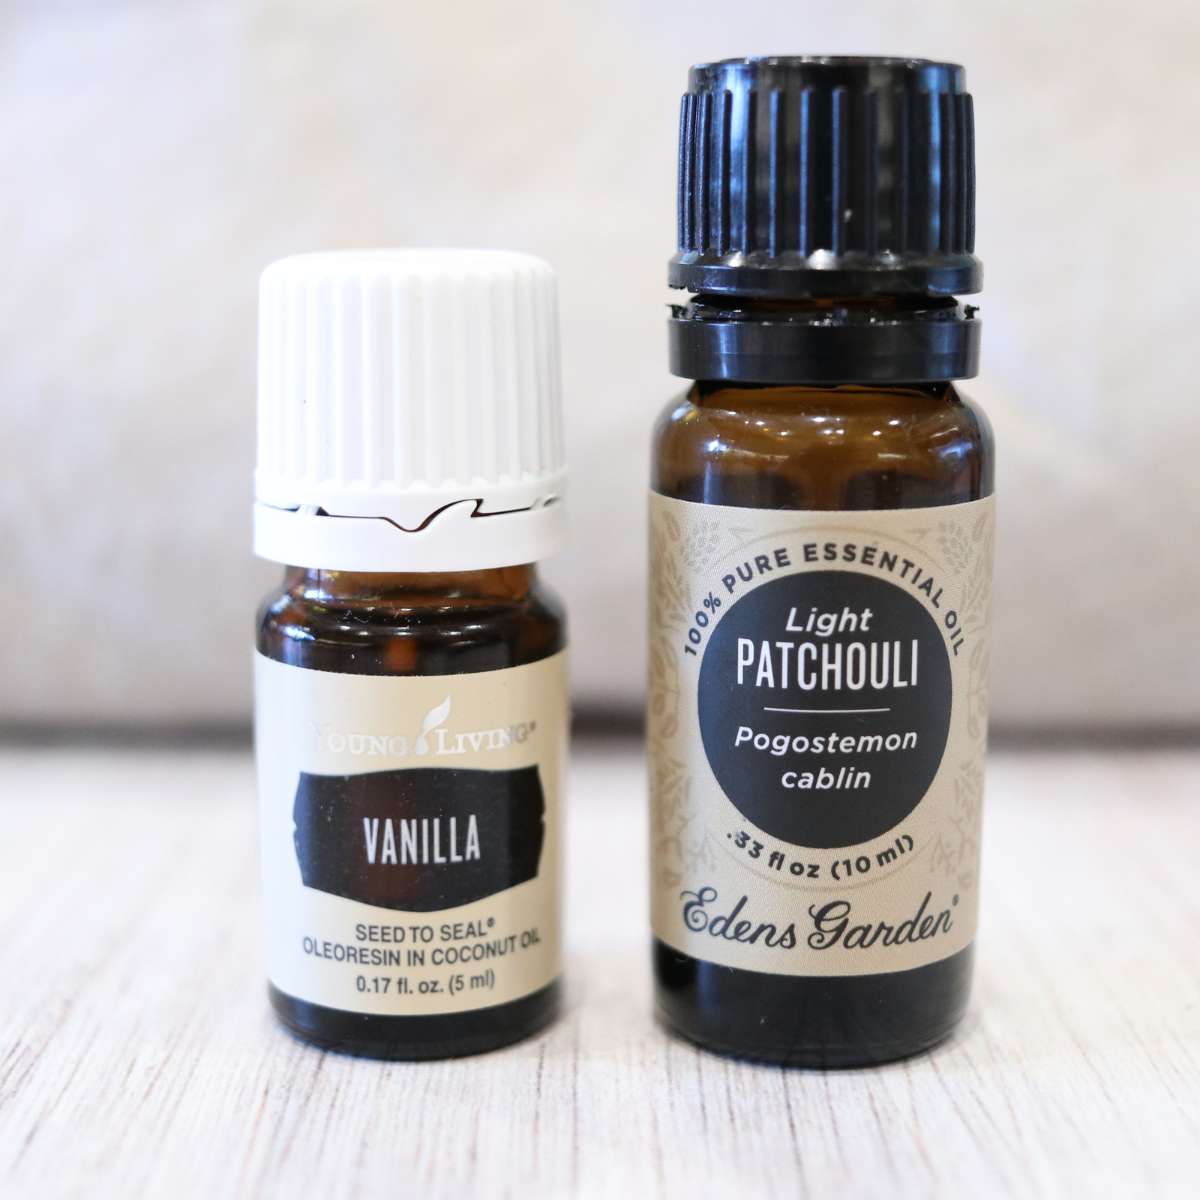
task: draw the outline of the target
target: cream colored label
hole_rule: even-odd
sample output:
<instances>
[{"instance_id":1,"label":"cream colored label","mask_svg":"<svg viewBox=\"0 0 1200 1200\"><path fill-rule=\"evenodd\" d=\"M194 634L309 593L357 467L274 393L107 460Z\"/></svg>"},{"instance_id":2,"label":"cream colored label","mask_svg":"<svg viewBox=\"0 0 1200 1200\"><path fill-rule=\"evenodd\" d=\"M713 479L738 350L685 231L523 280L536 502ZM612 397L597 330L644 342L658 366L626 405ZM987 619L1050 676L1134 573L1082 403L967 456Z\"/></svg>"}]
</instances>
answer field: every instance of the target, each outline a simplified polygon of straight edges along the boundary
<instances>
[{"instance_id":1,"label":"cream colored label","mask_svg":"<svg viewBox=\"0 0 1200 1200\"><path fill-rule=\"evenodd\" d=\"M652 800L652 899L654 931L662 941L696 958L749 970L789 975L855 975L905 970L948 957L970 944L977 926L980 828L986 731L994 500L931 508L845 512L776 511L693 504L653 494L650 513L650 666L648 727Z\"/></svg>"},{"instance_id":2,"label":"cream colored label","mask_svg":"<svg viewBox=\"0 0 1200 1200\"><path fill-rule=\"evenodd\" d=\"M480 673L419 677L364 676L301 669L256 654L256 735L269 979L290 996L344 1011L391 1015L450 1013L487 1007L526 996L552 982L560 972L559 838L567 719L566 654L516 668Z\"/></svg>"}]
</instances>

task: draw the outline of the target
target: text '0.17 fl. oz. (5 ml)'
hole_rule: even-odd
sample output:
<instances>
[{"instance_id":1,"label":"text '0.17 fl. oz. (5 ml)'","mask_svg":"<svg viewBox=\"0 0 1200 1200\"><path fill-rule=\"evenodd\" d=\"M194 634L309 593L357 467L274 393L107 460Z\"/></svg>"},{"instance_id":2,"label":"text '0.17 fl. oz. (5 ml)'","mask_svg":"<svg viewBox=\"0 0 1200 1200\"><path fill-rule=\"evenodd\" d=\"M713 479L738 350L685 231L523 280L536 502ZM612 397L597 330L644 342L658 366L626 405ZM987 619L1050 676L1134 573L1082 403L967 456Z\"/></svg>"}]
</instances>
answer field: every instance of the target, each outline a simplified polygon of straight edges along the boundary
<instances>
[{"instance_id":1,"label":"text '0.17 fl. oz. (5 ml)'","mask_svg":"<svg viewBox=\"0 0 1200 1200\"><path fill-rule=\"evenodd\" d=\"M429 1058L473 1053L504 1045L543 1027L557 1012L560 968L559 838L567 723L564 622L558 604L537 582L536 564L563 543L563 482L555 280L549 266L529 256L490 251L414 250L301 255L269 266L261 285L256 553L286 566L282 584L261 606L257 624L256 733L270 999L277 1015L291 1031L323 1047L384 1058Z\"/></svg>"},{"instance_id":2,"label":"text '0.17 fl. oz. (5 ml)'","mask_svg":"<svg viewBox=\"0 0 1200 1200\"><path fill-rule=\"evenodd\" d=\"M955 1028L968 1000L978 905L982 773L986 733L993 509L992 439L985 418L951 382L977 373L980 320L954 296L979 291L982 270L974 254L973 112L961 67L920 60L770 57L694 67L681 114L679 244L669 283L692 294L670 320L671 371L695 382L659 419L652 458L650 702L653 915L658 1012L671 1029L711 1049L767 1061L822 1067L878 1063L929 1048Z\"/></svg>"}]
</instances>

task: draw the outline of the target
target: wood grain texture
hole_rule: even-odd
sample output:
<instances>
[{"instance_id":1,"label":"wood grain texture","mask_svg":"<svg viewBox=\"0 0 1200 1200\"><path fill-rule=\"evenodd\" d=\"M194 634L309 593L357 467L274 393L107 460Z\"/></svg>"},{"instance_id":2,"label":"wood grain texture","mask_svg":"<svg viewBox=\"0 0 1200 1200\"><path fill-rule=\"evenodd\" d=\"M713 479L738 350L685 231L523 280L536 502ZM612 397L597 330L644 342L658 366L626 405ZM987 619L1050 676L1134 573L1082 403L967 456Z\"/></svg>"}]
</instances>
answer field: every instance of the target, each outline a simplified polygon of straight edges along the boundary
<instances>
[{"instance_id":1,"label":"wood grain texture","mask_svg":"<svg viewBox=\"0 0 1200 1200\"><path fill-rule=\"evenodd\" d=\"M646 921L642 768L634 751L610 747L576 755L569 825L569 1008L546 1035L490 1056L433 1064L380 1064L316 1052L275 1029L263 999L252 773L247 756L210 753L5 752L0 757L0 1003L0 1196L19 1197L353 1197L934 1196L1194 1196L1200 1154L1200 756L1000 756L991 766L985 848L984 920L975 1003L962 1033L935 1053L884 1069L822 1074L743 1065L699 1052L662 1034L651 1020Z\"/></svg>"}]
</instances>

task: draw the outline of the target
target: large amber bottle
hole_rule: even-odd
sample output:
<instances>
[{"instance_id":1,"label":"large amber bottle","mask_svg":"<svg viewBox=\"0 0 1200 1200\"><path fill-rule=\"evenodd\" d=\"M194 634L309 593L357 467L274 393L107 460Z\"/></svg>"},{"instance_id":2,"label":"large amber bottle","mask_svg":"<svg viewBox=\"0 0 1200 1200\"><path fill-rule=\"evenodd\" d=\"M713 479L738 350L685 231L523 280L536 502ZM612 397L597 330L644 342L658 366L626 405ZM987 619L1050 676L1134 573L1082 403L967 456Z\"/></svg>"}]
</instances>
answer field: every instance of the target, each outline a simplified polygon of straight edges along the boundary
<instances>
[{"instance_id":1,"label":"large amber bottle","mask_svg":"<svg viewBox=\"0 0 1200 1200\"><path fill-rule=\"evenodd\" d=\"M654 955L659 1015L675 1032L719 1052L796 1065L851 1066L902 1057L932 1046L954 1029L968 1001L978 903L979 832L986 722L992 519L992 439L985 419L952 382L976 374L980 321L956 296L976 292L972 110L961 67L917 60L769 58L722 62L693 68L681 118L679 244L669 282L693 294L670 320L672 372L694 382L659 418L652 458L650 706Z\"/></svg>"}]
</instances>

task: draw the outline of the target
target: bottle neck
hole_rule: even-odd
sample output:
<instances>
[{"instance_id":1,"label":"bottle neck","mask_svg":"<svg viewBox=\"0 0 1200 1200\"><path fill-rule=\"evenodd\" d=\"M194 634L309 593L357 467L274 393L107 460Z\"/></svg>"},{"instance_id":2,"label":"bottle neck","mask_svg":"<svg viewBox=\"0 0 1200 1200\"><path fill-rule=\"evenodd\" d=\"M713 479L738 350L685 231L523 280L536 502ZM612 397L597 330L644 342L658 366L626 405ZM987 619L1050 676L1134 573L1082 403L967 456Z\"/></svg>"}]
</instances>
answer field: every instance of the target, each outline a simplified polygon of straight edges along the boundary
<instances>
[{"instance_id":1,"label":"bottle neck","mask_svg":"<svg viewBox=\"0 0 1200 1200\"><path fill-rule=\"evenodd\" d=\"M285 569L285 585L288 591L310 602L325 603L375 603L398 607L425 607L447 602L462 604L479 603L518 602L527 598L534 589L537 577L535 564L455 572L351 572L289 566Z\"/></svg>"},{"instance_id":2,"label":"bottle neck","mask_svg":"<svg viewBox=\"0 0 1200 1200\"><path fill-rule=\"evenodd\" d=\"M952 381L901 383L884 385L856 384L775 384L735 381L700 380L694 383L687 396L699 407L714 406L725 409L743 406L754 409L772 406L788 407L802 406L816 412L854 412L868 405L877 412L885 412L890 405L910 412L913 404L938 406L958 397Z\"/></svg>"},{"instance_id":3,"label":"bottle neck","mask_svg":"<svg viewBox=\"0 0 1200 1200\"><path fill-rule=\"evenodd\" d=\"M673 308L670 324L670 366L673 373L688 379L769 384L853 384L886 385L941 382L970 377L977 373L980 324L975 307L950 298L910 295L864 295L772 299L708 293L698 295Z\"/></svg>"},{"instance_id":4,"label":"bottle neck","mask_svg":"<svg viewBox=\"0 0 1200 1200\"><path fill-rule=\"evenodd\" d=\"M960 302L952 297L935 297L913 294L875 294L778 298L711 293L702 293L691 297L686 306L696 314L713 320L754 321L772 319L809 321L815 318L836 319L844 313L884 319L925 311L953 311Z\"/></svg>"}]
</instances>

